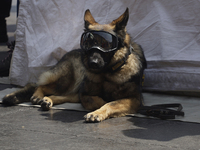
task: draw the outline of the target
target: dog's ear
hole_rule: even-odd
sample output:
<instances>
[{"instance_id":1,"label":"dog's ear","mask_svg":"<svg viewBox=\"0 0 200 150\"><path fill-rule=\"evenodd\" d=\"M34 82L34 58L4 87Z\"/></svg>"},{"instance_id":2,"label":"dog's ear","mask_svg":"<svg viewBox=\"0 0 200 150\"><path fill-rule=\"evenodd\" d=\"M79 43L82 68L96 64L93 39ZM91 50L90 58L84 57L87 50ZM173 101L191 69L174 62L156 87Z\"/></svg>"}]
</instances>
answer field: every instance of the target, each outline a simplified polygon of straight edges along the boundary
<instances>
[{"instance_id":1,"label":"dog's ear","mask_svg":"<svg viewBox=\"0 0 200 150\"><path fill-rule=\"evenodd\" d=\"M112 21L110 24L113 26L115 26L115 30L124 30L127 24L129 17L129 9L127 8L125 12L117 19Z\"/></svg>"},{"instance_id":2,"label":"dog's ear","mask_svg":"<svg viewBox=\"0 0 200 150\"><path fill-rule=\"evenodd\" d=\"M88 27L91 23L91 25L97 24L97 23L93 17L89 9L88 8L85 12L84 18L85 24L85 29L88 29Z\"/></svg>"}]
</instances>

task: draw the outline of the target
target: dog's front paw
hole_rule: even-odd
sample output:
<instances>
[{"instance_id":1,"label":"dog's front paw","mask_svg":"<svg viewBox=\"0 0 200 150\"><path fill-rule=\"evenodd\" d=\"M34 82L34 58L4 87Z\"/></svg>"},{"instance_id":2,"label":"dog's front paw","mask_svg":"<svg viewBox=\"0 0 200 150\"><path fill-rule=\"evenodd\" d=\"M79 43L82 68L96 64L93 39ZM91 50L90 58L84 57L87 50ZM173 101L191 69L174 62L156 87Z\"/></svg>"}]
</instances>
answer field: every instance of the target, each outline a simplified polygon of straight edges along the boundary
<instances>
[{"instance_id":1,"label":"dog's front paw","mask_svg":"<svg viewBox=\"0 0 200 150\"><path fill-rule=\"evenodd\" d=\"M40 98L36 96L32 96L30 99L31 103L34 105L40 105L42 102L42 98Z\"/></svg>"},{"instance_id":2,"label":"dog's front paw","mask_svg":"<svg viewBox=\"0 0 200 150\"><path fill-rule=\"evenodd\" d=\"M6 105L12 106L17 104L20 103L20 102L15 95L16 94L10 94L6 95L6 96L2 98L2 102L5 106Z\"/></svg>"},{"instance_id":3,"label":"dog's front paw","mask_svg":"<svg viewBox=\"0 0 200 150\"><path fill-rule=\"evenodd\" d=\"M44 97L42 100L41 105L42 110L47 111L50 109L52 109L50 108L54 105L53 104L52 100L48 97Z\"/></svg>"},{"instance_id":4,"label":"dog's front paw","mask_svg":"<svg viewBox=\"0 0 200 150\"><path fill-rule=\"evenodd\" d=\"M106 119L106 118L103 114L96 112L92 112L87 114L84 116L86 122L100 122Z\"/></svg>"}]
</instances>

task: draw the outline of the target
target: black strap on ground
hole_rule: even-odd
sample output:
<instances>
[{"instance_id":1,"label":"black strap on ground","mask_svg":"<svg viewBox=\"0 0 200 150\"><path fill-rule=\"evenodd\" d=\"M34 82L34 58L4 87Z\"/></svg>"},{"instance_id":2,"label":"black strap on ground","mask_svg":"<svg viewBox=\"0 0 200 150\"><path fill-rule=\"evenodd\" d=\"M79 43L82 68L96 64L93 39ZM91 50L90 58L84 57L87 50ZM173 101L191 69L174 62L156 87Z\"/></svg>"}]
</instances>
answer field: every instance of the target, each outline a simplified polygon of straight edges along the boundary
<instances>
[{"instance_id":1,"label":"black strap on ground","mask_svg":"<svg viewBox=\"0 0 200 150\"><path fill-rule=\"evenodd\" d=\"M137 113L148 116L156 117L162 119L175 119L175 116L184 116L184 112L180 110L182 110L182 108L183 108L181 104L177 103L172 103L174 104L163 104L148 106L144 106L140 107L140 108L137 112Z\"/></svg>"}]
</instances>

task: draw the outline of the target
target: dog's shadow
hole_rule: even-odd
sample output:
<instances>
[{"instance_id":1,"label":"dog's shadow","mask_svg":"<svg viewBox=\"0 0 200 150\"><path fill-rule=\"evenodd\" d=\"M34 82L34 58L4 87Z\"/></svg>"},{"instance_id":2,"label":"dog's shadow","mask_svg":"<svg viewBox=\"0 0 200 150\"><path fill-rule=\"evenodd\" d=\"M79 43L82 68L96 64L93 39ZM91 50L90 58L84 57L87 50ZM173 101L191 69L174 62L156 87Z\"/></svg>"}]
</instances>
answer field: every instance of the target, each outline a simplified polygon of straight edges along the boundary
<instances>
[{"instance_id":1,"label":"dog's shadow","mask_svg":"<svg viewBox=\"0 0 200 150\"><path fill-rule=\"evenodd\" d=\"M150 140L165 141L170 141L181 137L190 136L200 135L200 125L196 123L190 123L177 121L167 120L148 119L133 117L129 119L128 120L134 123L132 124L137 127L133 128L135 129L130 129L124 130L122 131L124 135L130 137L140 139Z\"/></svg>"},{"instance_id":2,"label":"dog's shadow","mask_svg":"<svg viewBox=\"0 0 200 150\"><path fill-rule=\"evenodd\" d=\"M83 119L84 115L88 112L77 111L73 110L53 110L45 111L41 111L41 109L38 110L42 112L41 115L46 117L47 120L58 121L64 122L66 123L70 123L80 121L82 120L84 123L84 117Z\"/></svg>"}]
</instances>

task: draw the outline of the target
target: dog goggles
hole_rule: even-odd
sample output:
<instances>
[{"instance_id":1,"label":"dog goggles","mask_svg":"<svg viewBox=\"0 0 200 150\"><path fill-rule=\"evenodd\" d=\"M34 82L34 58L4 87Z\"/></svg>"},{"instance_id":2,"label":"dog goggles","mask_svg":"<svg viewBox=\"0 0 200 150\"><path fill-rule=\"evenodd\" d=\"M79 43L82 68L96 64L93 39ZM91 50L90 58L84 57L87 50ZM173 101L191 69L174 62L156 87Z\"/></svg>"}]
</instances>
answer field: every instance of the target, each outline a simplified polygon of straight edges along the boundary
<instances>
[{"instance_id":1,"label":"dog goggles","mask_svg":"<svg viewBox=\"0 0 200 150\"><path fill-rule=\"evenodd\" d=\"M99 50L103 52L108 52L116 50L118 47L118 37L110 33L103 31L87 31L82 34L81 39L80 45L82 49L86 51L90 50L94 48Z\"/></svg>"}]
</instances>

